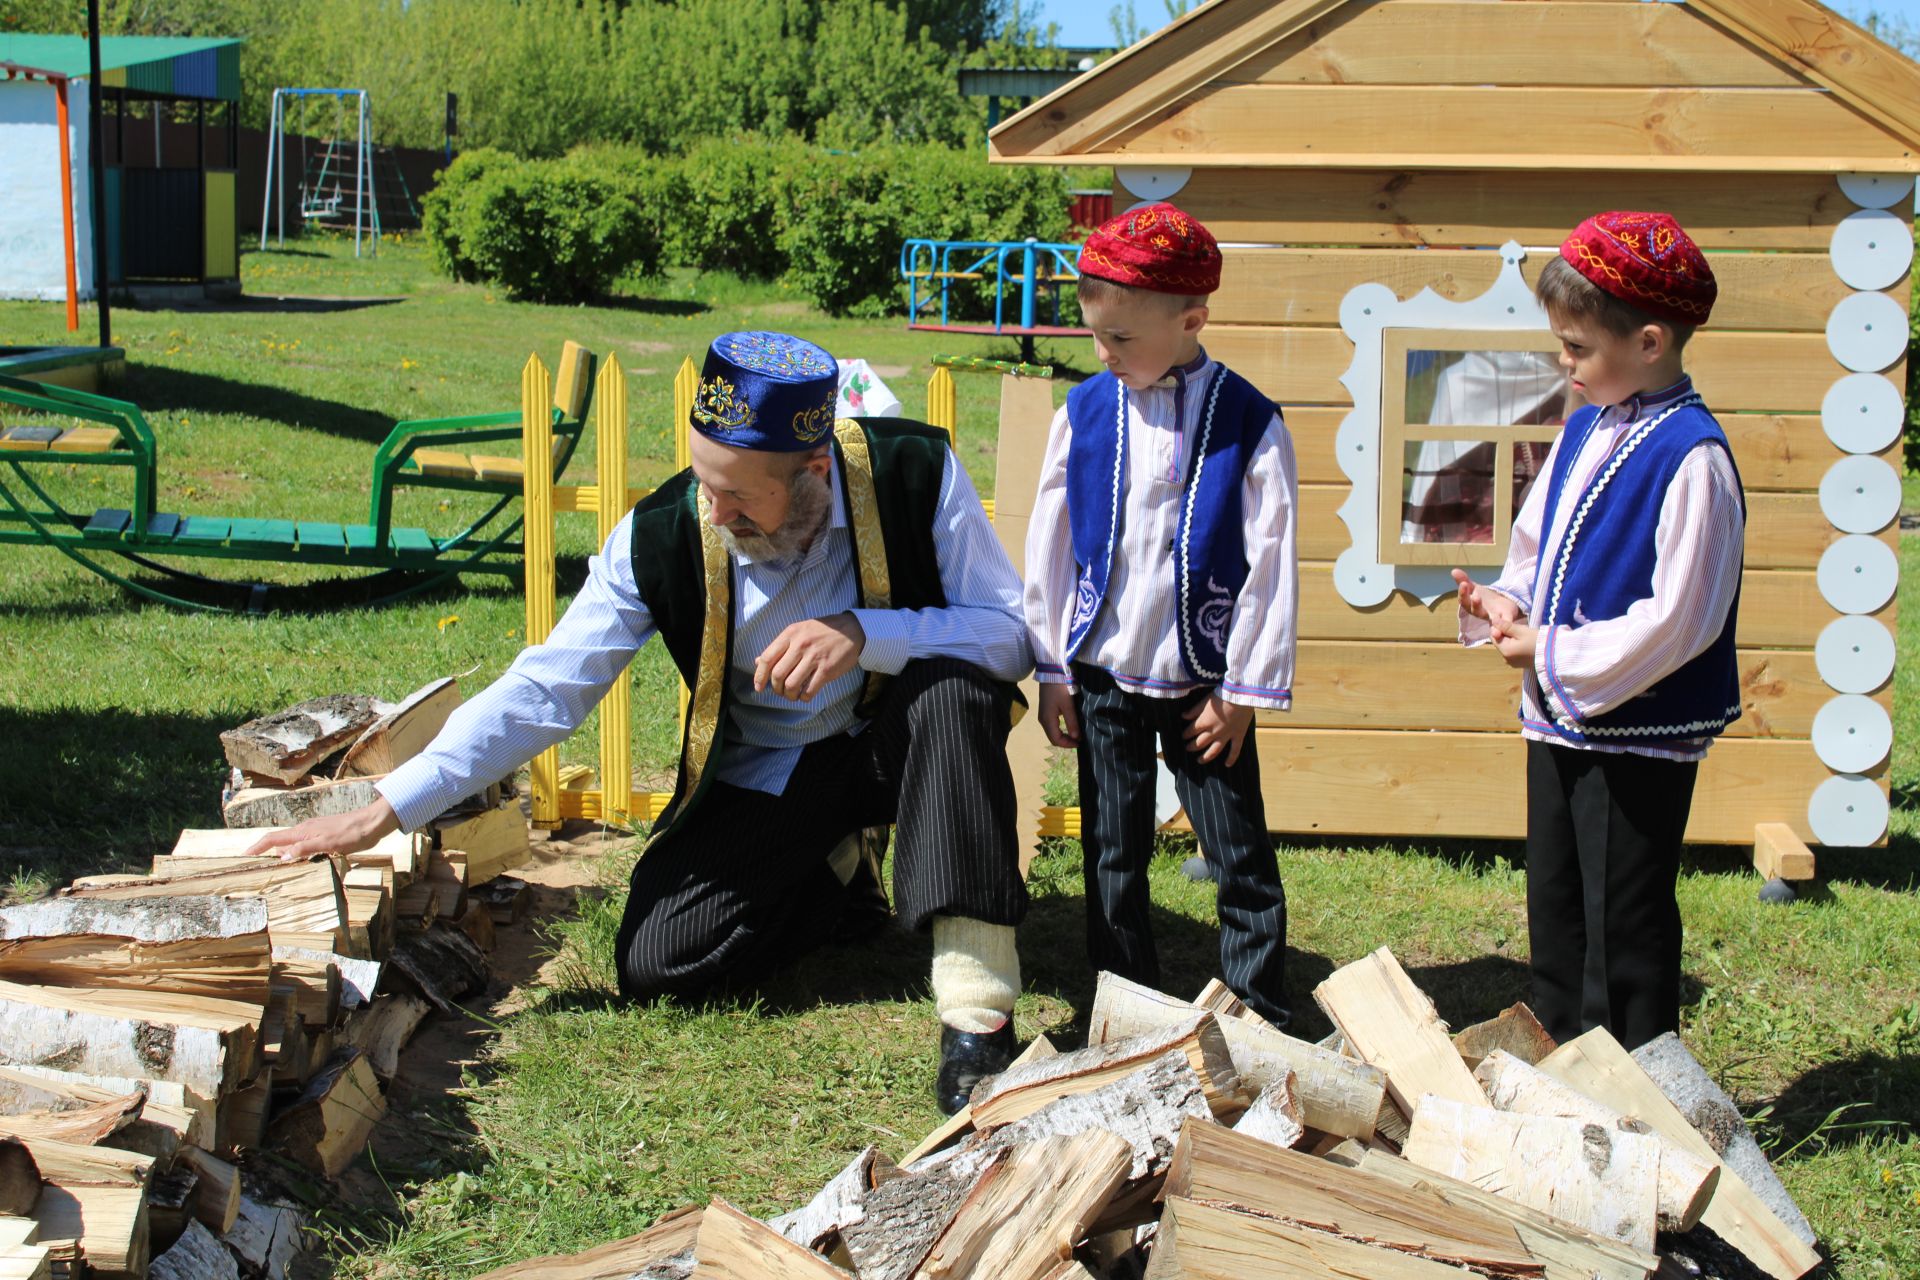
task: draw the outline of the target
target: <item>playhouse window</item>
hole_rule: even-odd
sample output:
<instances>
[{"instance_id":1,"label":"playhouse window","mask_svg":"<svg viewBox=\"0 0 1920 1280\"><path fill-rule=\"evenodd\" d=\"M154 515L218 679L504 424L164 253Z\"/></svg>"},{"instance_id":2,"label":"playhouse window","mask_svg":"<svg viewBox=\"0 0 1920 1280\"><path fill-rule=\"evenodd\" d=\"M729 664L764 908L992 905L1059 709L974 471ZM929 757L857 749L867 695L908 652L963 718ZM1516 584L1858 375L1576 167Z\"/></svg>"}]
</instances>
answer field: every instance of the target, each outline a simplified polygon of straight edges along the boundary
<instances>
[{"instance_id":1,"label":"playhouse window","mask_svg":"<svg viewBox=\"0 0 1920 1280\"><path fill-rule=\"evenodd\" d=\"M1579 403L1556 359L1558 344L1548 333L1390 329L1382 332L1382 458L1387 465L1380 488L1381 563L1489 565L1504 562L1512 522L1531 484L1541 474L1548 448L1570 408Z\"/></svg>"}]
</instances>

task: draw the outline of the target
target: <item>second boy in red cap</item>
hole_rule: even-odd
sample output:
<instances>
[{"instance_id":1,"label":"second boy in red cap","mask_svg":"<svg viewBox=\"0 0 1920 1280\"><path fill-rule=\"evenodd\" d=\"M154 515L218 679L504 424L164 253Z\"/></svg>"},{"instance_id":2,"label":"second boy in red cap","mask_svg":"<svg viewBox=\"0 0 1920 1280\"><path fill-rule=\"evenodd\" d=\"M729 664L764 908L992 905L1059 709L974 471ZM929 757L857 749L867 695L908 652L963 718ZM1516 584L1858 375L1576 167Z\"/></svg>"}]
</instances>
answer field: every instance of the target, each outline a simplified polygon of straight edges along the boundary
<instances>
[{"instance_id":1,"label":"second boy in red cap","mask_svg":"<svg viewBox=\"0 0 1920 1280\"><path fill-rule=\"evenodd\" d=\"M1528 740L1527 886L1534 1011L1561 1042L1602 1025L1630 1050L1678 1026L1682 922L1675 895L1679 856L1699 762L1714 739L1742 710L1734 643L1743 557L1745 501L1726 437L1683 371L1682 349L1711 310L1717 288L1704 256L1668 214L1610 211L1582 222L1543 271L1536 292L1563 347L1561 363L1589 405L1572 415L1516 519L1504 570L1497 582L1481 587L1457 569L1463 643L1494 643L1509 664L1523 669L1522 732Z\"/></svg>"},{"instance_id":2,"label":"second boy in red cap","mask_svg":"<svg viewBox=\"0 0 1920 1280\"><path fill-rule=\"evenodd\" d=\"M1090 958L1096 967L1154 986L1160 971L1150 927L1147 864L1153 847L1156 747L1166 760L1218 886L1222 973L1228 986L1258 1014L1282 1026L1290 1016L1283 978L1287 908L1265 816L1251 724L1255 708L1289 708L1297 595L1294 456L1291 439L1275 407L1248 382L1207 357L1199 342L1222 262L1207 229L1170 204L1154 204L1111 219L1089 238L1080 255L1079 301L1104 370L1076 387L1054 420L1028 538L1025 610L1038 661L1041 721L1051 742L1078 750Z\"/></svg>"}]
</instances>

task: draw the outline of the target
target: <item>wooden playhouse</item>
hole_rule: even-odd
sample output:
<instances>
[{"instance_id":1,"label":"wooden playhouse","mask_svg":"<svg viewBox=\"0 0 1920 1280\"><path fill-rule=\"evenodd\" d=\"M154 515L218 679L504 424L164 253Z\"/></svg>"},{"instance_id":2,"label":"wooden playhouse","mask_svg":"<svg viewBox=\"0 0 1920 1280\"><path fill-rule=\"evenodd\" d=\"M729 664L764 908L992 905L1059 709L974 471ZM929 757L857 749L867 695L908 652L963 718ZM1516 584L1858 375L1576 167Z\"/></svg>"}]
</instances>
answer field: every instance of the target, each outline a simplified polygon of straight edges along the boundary
<instances>
[{"instance_id":1,"label":"wooden playhouse","mask_svg":"<svg viewBox=\"0 0 1920 1280\"><path fill-rule=\"evenodd\" d=\"M1763 870L1793 878L1813 873L1800 841L1859 847L1885 839L1914 172L1920 171L1920 68L1812 0L1282 0L1213 0L998 126L989 144L997 162L1114 165L1116 207L1169 198L1209 224L1227 259L1205 345L1282 405L1296 442L1300 479L1301 620L1294 712L1258 721L1269 817L1284 831L1381 836L1519 837L1525 831L1517 675L1490 652L1459 649L1447 565L1497 572L1516 501L1564 409L1537 389L1555 348L1527 285L1580 218L1605 208L1670 210L1709 252L1722 290L1713 318L1688 348L1688 366L1731 437L1750 507L1739 631L1744 713L1702 768L1689 838L1753 844ZM1038 448L1004 440L998 496L1002 523L1020 524L1034 486ZM1434 518L1422 505L1441 488L1473 498L1471 518Z\"/></svg>"}]
</instances>

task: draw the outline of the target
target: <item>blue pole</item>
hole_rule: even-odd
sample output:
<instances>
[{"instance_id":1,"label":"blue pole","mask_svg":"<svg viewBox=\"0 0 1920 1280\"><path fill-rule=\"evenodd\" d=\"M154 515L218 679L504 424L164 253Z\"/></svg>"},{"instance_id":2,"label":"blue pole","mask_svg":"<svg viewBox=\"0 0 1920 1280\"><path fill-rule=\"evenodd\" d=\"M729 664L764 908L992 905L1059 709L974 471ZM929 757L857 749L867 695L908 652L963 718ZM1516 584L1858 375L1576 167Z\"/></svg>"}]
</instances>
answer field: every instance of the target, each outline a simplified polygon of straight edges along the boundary
<instances>
[{"instance_id":1,"label":"blue pole","mask_svg":"<svg viewBox=\"0 0 1920 1280\"><path fill-rule=\"evenodd\" d=\"M1028 238L1023 251L1023 275L1021 314L1021 324L1024 329L1030 330L1034 327L1036 318L1035 249L1035 240Z\"/></svg>"}]
</instances>

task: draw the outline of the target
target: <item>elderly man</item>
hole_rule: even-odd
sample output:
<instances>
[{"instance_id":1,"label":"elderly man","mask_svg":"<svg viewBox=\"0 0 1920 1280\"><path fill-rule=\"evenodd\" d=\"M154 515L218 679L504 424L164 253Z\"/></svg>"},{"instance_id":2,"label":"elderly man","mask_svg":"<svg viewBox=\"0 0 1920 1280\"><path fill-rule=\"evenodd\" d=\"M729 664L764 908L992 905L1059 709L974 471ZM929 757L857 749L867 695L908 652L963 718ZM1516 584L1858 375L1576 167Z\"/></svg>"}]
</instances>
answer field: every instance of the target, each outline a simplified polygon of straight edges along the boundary
<instances>
[{"instance_id":1,"label":"elderly man","mask_svg":"<svg viewBox=\"0 0 1920 1280\"><path fill-rule=\"evenodd\" d=\"M430 747L379 783L380 800L356 813L306 823L257 844L290 856L361 849L391 830L418 827L572 732L656 632L693 692L675 793L635 866L616 955L621 990L636 999L701 997L726 979L759 975L818 944L884 918L885 898L856 838L862 829L896 823L893 890L903 924L933 933L933 989L943 1025L937 1093L943 1110L956 1111L977 1079L1006 1065L1013 1047L1011 1012L1020 985L1013 930L1028 905L1017 856L1014 788L1004 747L1017 707L1014 683L1031 669L1018 580L943 432L907 420L835 420L836 363L821 347L784 334L728 333L711 344L692 414L691 466L636 506L592 561L587 581L547 642L526 649L502 678L456 712Z\"/></svg>"}]
</instances>

